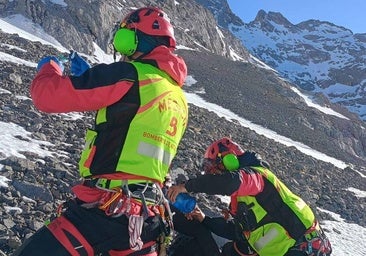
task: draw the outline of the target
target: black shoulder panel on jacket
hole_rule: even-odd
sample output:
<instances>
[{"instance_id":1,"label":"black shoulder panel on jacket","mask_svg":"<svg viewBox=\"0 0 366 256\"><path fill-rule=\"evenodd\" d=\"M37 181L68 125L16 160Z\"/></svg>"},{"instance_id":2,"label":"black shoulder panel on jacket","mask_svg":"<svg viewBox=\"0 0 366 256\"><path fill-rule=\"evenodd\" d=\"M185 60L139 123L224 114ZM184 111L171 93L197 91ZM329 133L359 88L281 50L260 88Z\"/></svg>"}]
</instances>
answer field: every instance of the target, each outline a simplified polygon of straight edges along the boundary
<instances>
[{"instance_id":1,"label":"black shoulder panel on jacket","mask_svg":"<svg viewBox=\"0 0 366 256\"><path fill-rule=\"evenodd\" d=\"M78 77L74 76L69 76L75 89L91 89L105 86L109 86L114 84L122 80L133 81L137 81L138 77L136 68L130 63L126 62L117 62L110 64L99 64L85 71L82 75Z\"/></svg>"}]
</instances>

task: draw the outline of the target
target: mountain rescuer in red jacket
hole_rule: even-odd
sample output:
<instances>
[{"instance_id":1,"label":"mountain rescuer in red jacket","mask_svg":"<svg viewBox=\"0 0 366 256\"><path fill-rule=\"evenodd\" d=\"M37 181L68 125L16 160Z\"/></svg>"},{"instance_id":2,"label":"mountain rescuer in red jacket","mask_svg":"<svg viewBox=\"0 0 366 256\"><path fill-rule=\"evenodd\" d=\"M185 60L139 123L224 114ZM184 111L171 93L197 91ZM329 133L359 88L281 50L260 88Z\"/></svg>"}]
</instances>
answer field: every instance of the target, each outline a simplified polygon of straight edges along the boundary
<instances>
[{"instance_id":1,"label":"mountain rescuer in red jacket","mask_svg":"<svg viewBox=\"0 0 366 256\"><path fill-rule=\"evenodd\" d=\"M71 73L78 75L64 76L61 63L54 57L48 56L40 61L37 68L38 72L31 85L31 96L36 108L47 113L62 113L74 111L97 111L94 128L87 131L85 148L82 152L79 167L80 176L84 179L82 183L71 188L76 198L65 203L57 218L39 230L18 249L14 255L90 255L157 255L158 240L169 231L170 218L168 205L164 199L161 188L186 127L188 115L187 102L182 87L187 74L187 70L184 60L173 53L176 43L172 26L166 14L158 8L148 7L135 10L128 14L114 31L113 44L115 51L124 55L124 61L90 67L83 59L73 53L71 59Z\"/></svg>"},{"instance_id":2,"label":"mountain rescuer in red jacket","mask_svg":"<svg viewBox=\"0 0 366 256\"><path fill-rule=\"evenodd\" d=\"M331 255L331 246L309 206L299 197L290 191L270 170L268 164L262 161L258 161L258 157L252 157L253 152L245 151L229 138L222 138L208 147L204 157L203 167L205 174L189 180L184 184L176 185L169 188L167 194L173 203L177 194L184 192L190 192L225 195L230 196L231 200L227 217L212 218L204 215L198 207L188 215L188 219L195 219L199 221L215 234L233 241L223 246L222 255L229 255L292 256L318 255L325 256Z\"/></svg>"}]
</instances>

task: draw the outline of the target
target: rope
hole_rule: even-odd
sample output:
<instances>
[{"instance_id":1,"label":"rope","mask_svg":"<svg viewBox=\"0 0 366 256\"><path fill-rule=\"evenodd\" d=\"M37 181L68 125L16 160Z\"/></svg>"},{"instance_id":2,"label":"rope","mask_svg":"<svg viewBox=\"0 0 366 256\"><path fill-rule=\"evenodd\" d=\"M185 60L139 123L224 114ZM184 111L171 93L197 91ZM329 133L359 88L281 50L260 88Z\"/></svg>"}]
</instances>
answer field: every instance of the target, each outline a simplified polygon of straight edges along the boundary
<instances>
[{"instance_id":1,"label":"rope","mask_svg":"<svg viewBox=\"0 0 366 256\"><path fill-rule=\"evenodd\" d=\"M128 227L130 239L129 238L130 248L135 251L141 250L143 246L143 242L141 239L142 228L143 226L144 220L143 216L134 215L130 215L132 216L129 216L129 225Z\"/></svg>"}]
</instances>

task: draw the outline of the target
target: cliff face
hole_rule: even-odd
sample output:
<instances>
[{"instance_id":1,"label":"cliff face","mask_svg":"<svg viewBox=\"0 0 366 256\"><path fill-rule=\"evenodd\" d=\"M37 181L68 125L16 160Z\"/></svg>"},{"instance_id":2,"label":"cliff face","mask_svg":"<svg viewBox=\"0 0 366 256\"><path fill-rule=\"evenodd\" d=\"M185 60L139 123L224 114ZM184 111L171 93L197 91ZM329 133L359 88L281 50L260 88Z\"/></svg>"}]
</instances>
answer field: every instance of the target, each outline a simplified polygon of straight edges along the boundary
<instances>
[{"instance_id":1,"label":"cliff face","mask_svg":"<svg viewBox=\"0 0 366 256\"><path fill-rule=\"evenodd\" d=\"M45 32L51 35L65 47L88 54L92 54L94 50L93 42L106 51L110 51L108 48L108 38L111 30L116 22L120 21L128 13L134 9L145 6L157 6L163 9L167 13L175 27L176 38L179 44L195 49L206 50L223 56L230 57L233 50L245 60L249 55L246 49L242 45L240 41L231 34L220 29L212 13L202 6L192 0L182 1L179 4L173 0L149 1L145 0L130 4L125 1L112 0L110 1L92 1L88 0L72 1L67 1L63 4L56 4L51 1L33 0L17 0L13 1L4 1L0 6L0 17L10 22L18 22L17 16L21 15L43 28ZM26 19L23 23L27 23Z\"/></svg>"}]
</instances>

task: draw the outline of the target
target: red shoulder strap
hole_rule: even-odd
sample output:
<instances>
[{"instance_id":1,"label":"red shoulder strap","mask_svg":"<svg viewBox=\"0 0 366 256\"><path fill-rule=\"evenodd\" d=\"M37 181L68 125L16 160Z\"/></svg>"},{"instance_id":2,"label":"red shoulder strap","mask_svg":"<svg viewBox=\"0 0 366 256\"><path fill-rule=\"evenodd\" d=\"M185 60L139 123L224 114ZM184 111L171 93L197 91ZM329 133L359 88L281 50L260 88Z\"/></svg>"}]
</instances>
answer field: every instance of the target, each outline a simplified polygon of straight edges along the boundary
<instances>
[{"instance_id":1,"label":"red shoulder strap","mask_svg":"<svg viewBox=\"0 0 366 256\"><path fill-rule=\"evenodd\" d=\"M47 226L50 231L57 239L67 250L72 256L79 256L80 254L75 248L67 236L66 233L67 232L73 236L80 244L79 246L84 248L88 255L88 256L92 256L94 255L94 251L90 244L88 242L83 236L76 228L73 224L64 217L62 216L59 217L53 221Z\"/></svg>"}]
</instances>

